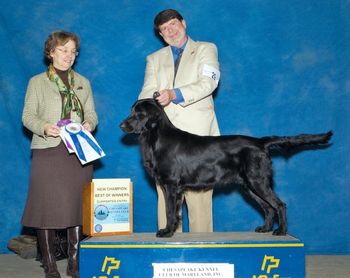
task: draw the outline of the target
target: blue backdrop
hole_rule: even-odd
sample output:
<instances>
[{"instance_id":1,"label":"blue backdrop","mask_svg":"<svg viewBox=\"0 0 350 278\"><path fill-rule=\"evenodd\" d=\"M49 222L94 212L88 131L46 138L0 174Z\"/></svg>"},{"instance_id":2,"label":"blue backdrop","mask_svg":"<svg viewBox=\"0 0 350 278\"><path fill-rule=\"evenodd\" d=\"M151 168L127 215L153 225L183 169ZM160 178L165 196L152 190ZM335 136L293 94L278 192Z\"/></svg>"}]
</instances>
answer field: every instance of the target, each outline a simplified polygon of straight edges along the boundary
<instances>
[{"instance_id":1,"label":"blue backdrop","mask_svg":"<svg viewBox=\"0 0 350 278\"><path fill-rule=\"evenodd\" d=\"M0 198L1 207L0 226L0 252L7 252L7 241L21 232L20 221L28 188L30 161L30 134L22 127L21 116L27 83L30 77L45 70L43 59L43 45L49 33L60 28L80 34L82 45L75 69L91 80L100 121L96 136L107 155L97 165L94 178L119 178L130 177L134 183L134 232L156 232L156 193L142 166L138 146L125 144L122 139L124 135L117 125L126 117L142 86L146 55L163 46L152 30L154 16L160 10L171 7L179 10L187 20L188 32L193 39L211 41L218 46L222 77L215 99L217 115L222 134L242 134L256 136L315 133L333 130L332 146L322 150L300 152L288 158L274 156L275 188L288 207L289 233L304 241L307 253L350 253L349 183L350 179L349 147L350 85L350 0L295 0L291 1L269 0L245 0L141 1L134 0L122 1L70 1L34 0L8 1L0 0L0 108L1 145ZM262 222L261 214L235 190L219 190L214 195L214 231L251 231Z\"/></svg>"}]
</instances>

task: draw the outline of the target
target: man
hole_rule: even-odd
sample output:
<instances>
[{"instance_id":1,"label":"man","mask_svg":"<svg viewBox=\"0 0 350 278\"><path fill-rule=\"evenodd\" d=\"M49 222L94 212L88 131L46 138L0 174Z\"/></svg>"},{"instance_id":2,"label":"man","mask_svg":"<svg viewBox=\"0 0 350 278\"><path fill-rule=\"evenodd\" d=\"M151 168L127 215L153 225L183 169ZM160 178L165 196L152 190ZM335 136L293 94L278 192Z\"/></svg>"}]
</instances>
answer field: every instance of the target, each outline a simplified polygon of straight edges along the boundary
<instances>
[{"instance_id":1,"label":"man","mask_svg":"<svg viewBox=\"0 0 350 278\"><path fill-rule=\"evenodd\" d=\"M220 75L218 58L216 46L211 43L193 41L186 33L186 22L177 10L168 9L161 12L154 18L154 28L168 45L147 57L147 62L144 83L139 99L152 97L155 91L161 93L156 99L164 108L167 115L172 123L178 128L197 135L220 135L214 108L212 94L218 84ZM188 210L189 226L190 232L213 232L212 213L212 189L200 191L187 191L184 196ZM165 200L161 189L157 184L158 202L158 223L159 229L165 228L166 222ZM182 223L180 222L177 231L182 231Z\"/></svg>"}]
</instances>

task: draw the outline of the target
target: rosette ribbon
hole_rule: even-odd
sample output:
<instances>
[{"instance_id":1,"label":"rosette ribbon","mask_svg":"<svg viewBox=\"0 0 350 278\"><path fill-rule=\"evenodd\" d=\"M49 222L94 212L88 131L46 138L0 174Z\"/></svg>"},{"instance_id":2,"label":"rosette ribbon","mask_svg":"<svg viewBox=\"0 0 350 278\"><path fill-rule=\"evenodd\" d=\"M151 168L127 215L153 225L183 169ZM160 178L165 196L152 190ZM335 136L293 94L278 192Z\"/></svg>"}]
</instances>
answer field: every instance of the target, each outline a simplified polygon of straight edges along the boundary
<instances>
[{"instance_id":1,"label":"rosette ribbon","mask_svg":"<svg viewBox=\"0 0 350 278\"><path fill-rule=\"evenodd\" d=\"M78 136L82 137L87 143L87 144L91 146L94 151L100 155L102 154L102 149L84 132L83 131L81 125L76 123L70 123L65 126L65 129L70 136L76 149L78 157L82 160L86 162L86 158L82 147L79 141Z\"/></svg>"}]
</instances>

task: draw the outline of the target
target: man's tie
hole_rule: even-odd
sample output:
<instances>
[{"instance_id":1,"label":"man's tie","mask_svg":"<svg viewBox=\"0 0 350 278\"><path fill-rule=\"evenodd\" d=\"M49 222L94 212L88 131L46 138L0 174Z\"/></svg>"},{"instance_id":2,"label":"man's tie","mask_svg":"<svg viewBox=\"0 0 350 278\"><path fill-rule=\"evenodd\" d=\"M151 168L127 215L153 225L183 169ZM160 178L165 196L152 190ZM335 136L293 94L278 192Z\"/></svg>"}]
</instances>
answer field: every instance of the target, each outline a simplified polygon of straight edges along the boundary
<instances>
[{"instance_id":1,"label":"man's tie","mask_svg":"<svg viewBox=\"0 0 350 278\"><path fill-rule=\"evenodd\" d=\"M182 56L183 50L182 48L178 48L177 50L176 48L177 57L175 61L174 74L174 79L175 79L179 64Z\"/></svg>"}]
</instances>

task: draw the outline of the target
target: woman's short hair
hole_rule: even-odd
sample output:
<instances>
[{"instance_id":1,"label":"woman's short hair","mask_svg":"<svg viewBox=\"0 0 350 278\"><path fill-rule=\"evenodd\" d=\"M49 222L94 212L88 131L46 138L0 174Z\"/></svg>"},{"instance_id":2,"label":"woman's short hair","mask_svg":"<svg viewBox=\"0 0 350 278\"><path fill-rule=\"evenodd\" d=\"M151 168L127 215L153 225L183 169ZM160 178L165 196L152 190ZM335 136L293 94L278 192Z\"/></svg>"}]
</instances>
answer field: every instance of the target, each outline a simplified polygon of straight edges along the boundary
<instances>
[{"instance_id":1,"label":"woman's short hair","mask_svg":"<svg viewBox=\"0 0 350 278\"><path fill-rule=\"evenodd\" d=\"M50 61L52 61L51 52L58 46L63 46L70 40L74 41L76 46L77 51L80 47L80 41L79 37L75 34L74 33L61 30L57 31L55 31L50 34L45 42L44 51L45 58Z\"/></svg>"},{"instance_id":2,"label":"woman's short hair","mask_svg":"<svg viewBox=\"0 0 350 278\"><path fill-rule=\"evenodd\" d=\"M154 20L154 28L156 32L160 32L159 28L160 26L161 25L167 22L172 19L176 18L181 21L183 20L183 18L181 14L177 11L173 9L167 9L162 11L157 14Z\"/></svg>"}]
</instances>

